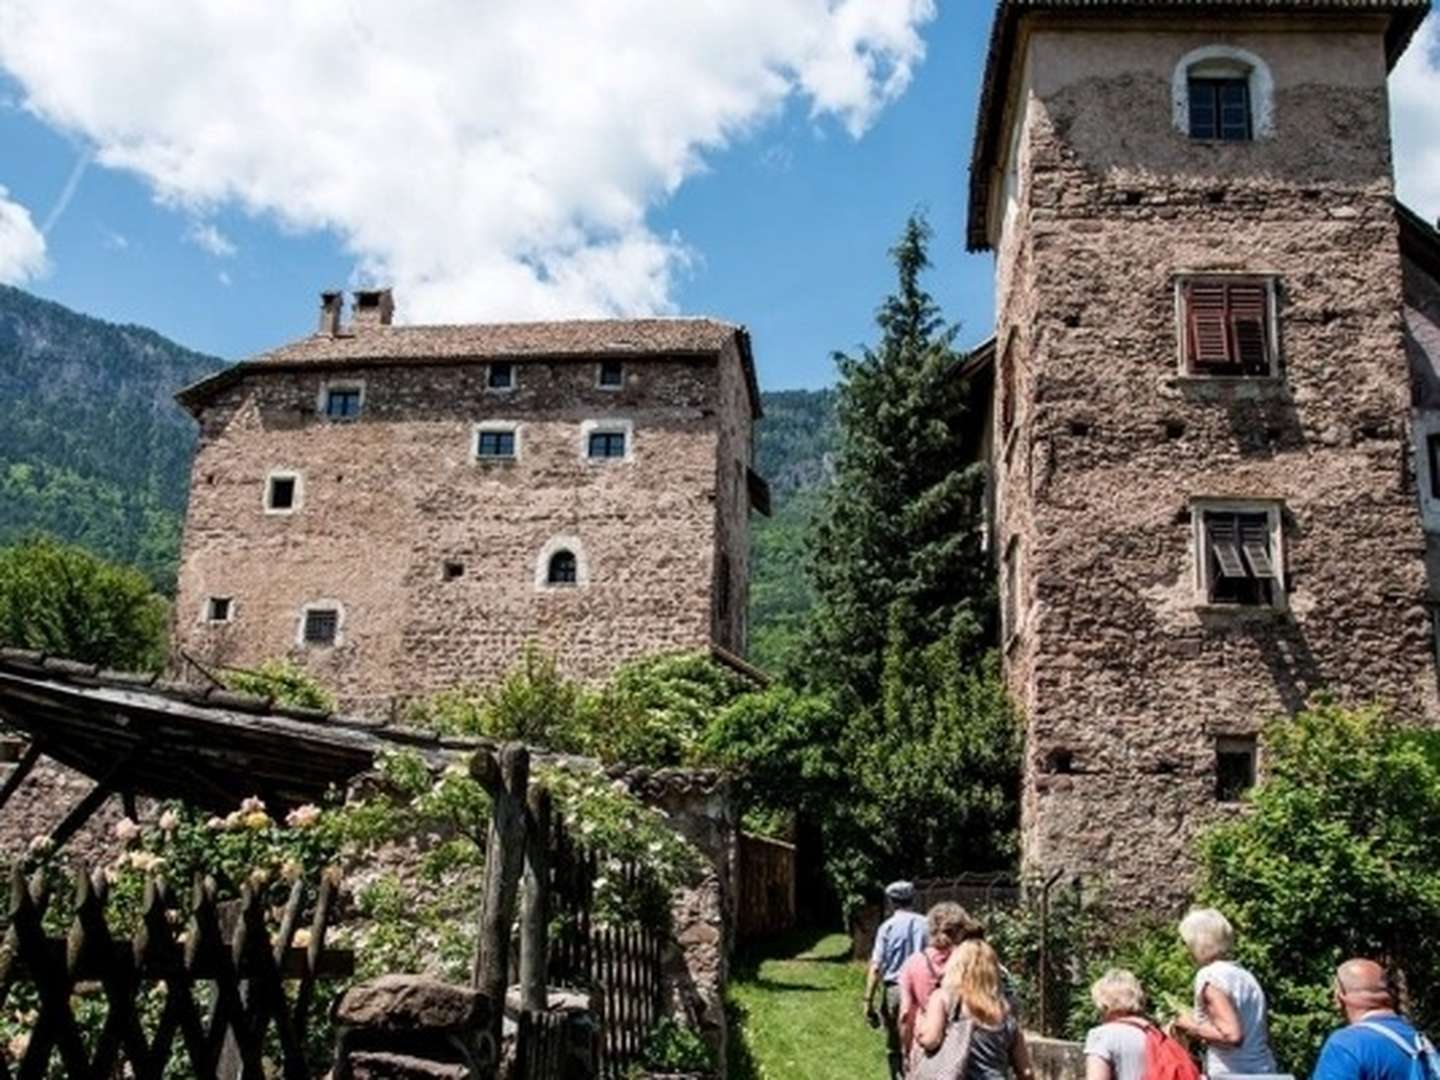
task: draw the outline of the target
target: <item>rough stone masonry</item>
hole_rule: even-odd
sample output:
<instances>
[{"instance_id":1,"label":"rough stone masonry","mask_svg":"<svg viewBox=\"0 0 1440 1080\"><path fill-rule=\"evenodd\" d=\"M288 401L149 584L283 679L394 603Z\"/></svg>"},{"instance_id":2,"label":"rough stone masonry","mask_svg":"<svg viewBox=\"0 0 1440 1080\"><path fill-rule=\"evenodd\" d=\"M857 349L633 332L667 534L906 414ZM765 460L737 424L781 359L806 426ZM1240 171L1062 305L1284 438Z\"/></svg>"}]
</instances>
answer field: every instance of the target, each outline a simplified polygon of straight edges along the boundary
<instances>
[{"instance_id":1,"label":"rough stone masonry","mask_svg":"<svg viewBox=\"0 0 1440 1080\"><path fill-rule=\"evenodd\" d=\"M1006 601L1006 676L1027 717L1022 846L1028 870L1088 875L1119 908L1173 904L1188 888L1189 845L1203 825L1243 809L1237 795L1256 777L1257 736L1268 717L1297 710L1321 687L1356 700L1383 700L1410 721L1437 719L1436 680L1408 420L1411 403L1385 83L1388 68L1426 7L1423 3L1243 3L1078 3L1007 0L999 5L972 175L971 247L995 250L997 299L992 450L995 543ZM1221 335L1209 342L1197 283L1239 307L1216 316ZM1238 360L1255 369L1204 368L1200 342Z\"/></svg>"},{"instance_id":2,"label":"rough stone masonry","mask_svg":"<svg viewBox=\"0 0 1440 1080\"><path fill-rule=\"evenodd\" d=\"M279 656L295 660L335 691L345 710L383 714L400 700L459 685L492 683L515 665L530 642L557 656L564 673L586 680L601 679L626 660L662 651L744 648L750 495L764 486L752 468L752 426L761 411L748 335L742 328L704 318L458 326L391 326L389 293L358 293L354 321L342 328L337 293L323 298L320 333L209 378L179 395L201 424L183 543L174 637L180 650L204 663L246 668Z\"/></svg>"}]
</instances>

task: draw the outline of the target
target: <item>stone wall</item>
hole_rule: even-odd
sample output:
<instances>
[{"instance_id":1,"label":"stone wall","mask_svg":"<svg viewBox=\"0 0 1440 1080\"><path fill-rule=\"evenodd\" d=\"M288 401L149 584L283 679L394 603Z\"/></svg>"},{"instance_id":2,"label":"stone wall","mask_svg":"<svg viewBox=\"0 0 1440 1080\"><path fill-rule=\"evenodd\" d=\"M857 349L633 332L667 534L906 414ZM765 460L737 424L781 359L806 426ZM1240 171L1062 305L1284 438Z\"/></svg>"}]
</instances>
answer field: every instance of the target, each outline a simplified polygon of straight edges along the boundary
<instances>
[{"instance_id":1,"label":"stone wall","mask_svg":"<svg viewBox=\"0 0 1440 1080\"><path fill-rule=\"evenodd\" d=\"M485 364L334 369L254 375L220 393L203 412L185 532L175 623L177 647L210 662L245 667L282 655L297 660L334 689L346 710L383 714L394 696L422 694L458 684L490 682L511 668L528 641L556 654L568 675L600 680L623 661L656 652L706 648L718 633L731 649L743 649L747 500L734 472L750 463L750 414L737 355L625 360L626 388L617 392L597 388L595 361L517 361L517 389L502 394L485 390ZM623 460L587 461L582 446L585 421L618 419L632 424L631 456ZM352 423L327 422L315 408L325 382L364 378L364 413ZM515 462L477 462L472 452L477 422L516 422L520 454ZM337 647L320 649L297 644L306 603L337 602L343 612ZM579 558L580 586L548 589L537 582L550 546L572 546ZM299 507L290 515L264 512L266 476L276 469L300 474ZM718 550L730 553L730 625L718 629L714 591ZM233 597L233 622L210 625L203 616L211 596Z\"/></svg>"},{"instance_id":2,"label":"stone wall","mask_svg":"<svg viewBox=\"0 0 1440 1080\"><path fill-rule=\"evenodd\" d=\"M1024 60L1013 212L998 245L997 385L1013 377L1017 408L1012 432L996 417L997 542L1002 563L1018 567L1016 616L1007 643L1007 676L1028 717L1022 832L1027 869L1101 875L1109 901L1122 906L1175 904L1186 890L1186 848L1202 826L1235 809L1216 802L1216 737L1254 735L1269 716L1298 709L1315 689L1388 702L1406 719L1433 721L1438 713L1424 587L1423 542L1408 465L1408 393L1380 24L1344 24L1335 32L1236 32L1133 20L1125 28L1088 16L1083 26L1034 24ZM1203 381L1180 374L1174 285L1177 273L1238 271L1278 276L1280 379ZM1191 500L1206 497L1282 500L1288 610L1217 610L1198 597ZM1217 41L1262 55L1274 72L1274 136L1243 144L1193 142L1172 125L1171 72L1186 52Z\"/></svg>"}]
</instances>

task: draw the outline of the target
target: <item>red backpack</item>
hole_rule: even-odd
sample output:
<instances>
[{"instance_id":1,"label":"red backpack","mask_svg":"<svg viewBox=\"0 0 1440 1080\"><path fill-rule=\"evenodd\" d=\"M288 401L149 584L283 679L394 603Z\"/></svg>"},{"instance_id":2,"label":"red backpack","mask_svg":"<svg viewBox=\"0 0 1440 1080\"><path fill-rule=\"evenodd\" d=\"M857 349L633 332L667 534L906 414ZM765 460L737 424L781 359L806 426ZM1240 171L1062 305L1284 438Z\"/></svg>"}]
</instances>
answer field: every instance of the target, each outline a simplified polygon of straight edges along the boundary
<instances>
[{"instance_id":1,"label":"red backpack","mask_svg":"<svg viewBox=\"0 0 1440 1080\"><path fill-rule=\"evenodd\" d=\"M1144 1031L1146 1042L1146 1060L1143 1080L1200 1080L1201 1074L1189 1052L1176 1040L1151 1023L1141 1020L1122 1020L1122 1022Z\"/></svg>"}]
</instances>

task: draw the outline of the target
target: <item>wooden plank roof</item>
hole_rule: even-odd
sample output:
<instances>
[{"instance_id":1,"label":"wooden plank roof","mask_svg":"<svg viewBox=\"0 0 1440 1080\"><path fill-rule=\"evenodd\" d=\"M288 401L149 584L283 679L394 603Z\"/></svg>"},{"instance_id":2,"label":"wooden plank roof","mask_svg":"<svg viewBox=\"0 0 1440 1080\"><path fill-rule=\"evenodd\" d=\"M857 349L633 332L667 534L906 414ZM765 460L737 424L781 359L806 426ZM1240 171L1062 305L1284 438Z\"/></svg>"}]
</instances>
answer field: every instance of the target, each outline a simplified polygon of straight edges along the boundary
<instances>
[{"instance_id":1,"label":"wooden plank roof","mask_svg":"<svg viewBox=\"0 0 1440 1080\"><path fill-rule=\"evenodd\" d=\"M378 753L387 748L415 748L435 763L454 755L498 747L496 741L475 737L447 737L397 724L280 705L269 699L211 687L164 681L156 676L117 672L24 650L0 649L0 722L24 734L49 757L99 782L158 799L180 799L214 812L230 811L251 795L263 798L273 813L320 800L373 767ZM668 790L710 790L724 779L713 770L655 769L610 766L604 770L641 793L652 795ZM600 762L536 749L535 758L599 770Z\"/></svg>"}]
</instances>

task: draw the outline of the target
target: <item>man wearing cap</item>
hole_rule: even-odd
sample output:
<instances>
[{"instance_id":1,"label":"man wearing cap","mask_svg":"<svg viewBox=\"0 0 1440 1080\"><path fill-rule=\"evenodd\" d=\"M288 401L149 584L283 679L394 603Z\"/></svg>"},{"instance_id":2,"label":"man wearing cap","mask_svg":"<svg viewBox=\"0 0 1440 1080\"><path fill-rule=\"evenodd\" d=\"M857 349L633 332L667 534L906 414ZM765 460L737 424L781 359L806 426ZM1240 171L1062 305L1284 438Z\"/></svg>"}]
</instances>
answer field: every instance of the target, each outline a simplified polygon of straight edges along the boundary
<instances>
[{"instance_id":1,"label":"man wearing cap","mask_svg":"<svg viewBox=\"0 0 1440 1080\"><path fill-rule=\"evenodd\" d=\"M905 961L928 946L927 921L913 910L915 889L909 881L896 881L887 886L884 892L894 912L878 928L866 981L864 1011L867 1021L876 1026L883 1020L886 1031L889 1066L892 1080L902 1080L904 1073L904 1058L898 1025L900 1006L899 977ZM880 1013L875 1008L876 989L883 984L884 990Z\"/></svg>"}]
</instances>

